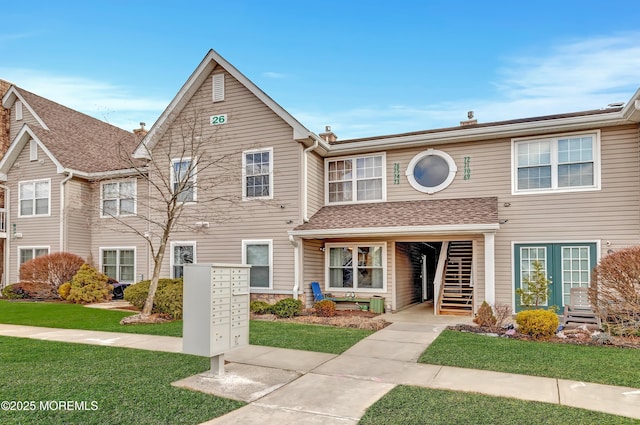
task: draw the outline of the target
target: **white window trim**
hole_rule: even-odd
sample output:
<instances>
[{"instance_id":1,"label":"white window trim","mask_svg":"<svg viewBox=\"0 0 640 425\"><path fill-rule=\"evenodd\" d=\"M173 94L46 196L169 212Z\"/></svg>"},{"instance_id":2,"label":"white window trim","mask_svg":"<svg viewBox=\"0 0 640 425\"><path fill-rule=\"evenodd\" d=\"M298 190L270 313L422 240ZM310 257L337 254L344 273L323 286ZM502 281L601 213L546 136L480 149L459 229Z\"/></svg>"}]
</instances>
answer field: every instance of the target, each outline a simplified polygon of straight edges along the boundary
<instances>
[{"instance_id":1,"label":"white window trim","mask_svg":"<svg viewBox=\"0 0 640 425\"><path fill-rule=\"evenodd\" d=\"M457 167L453 158L448 154L446 152L434 149L429 149L414 156L407 167L406 176L411 186L418 191L429 194L435 193L445 189L452 183L455 178L457 171ZM420 160L428 156L437 156L445 160L449 168L449 172L447 177L444 182L436 186L428 187L421 185L415 178L414 173L414 169Z\"/></svg>"},{"instance_id":2,"label":"white window trim","mask_svg":"<svg viewBox=\"0 0 640 425\"><path fill-rule=\"evenodd\" d=\"M179 158L175 158L171 159L170 173L171 183L171 190L173 194L173 188L175 175L175 171L174 164L179 162L192 161L194 160L190 157L183 157ZM197 164L193 168L193 201L180 202L182 203L187 204L197 203Z\"/></svg>"},{"instance_id":3,"label":"white window trim","mask_svg":"<svg viewBox=\"0 0 640 425\"><path fill-rule=\"evenodd\" d=\"M137 179L120 179L118 180L114 180L102 181L100 184L100 217L103 218L124 217L128 217L137 215ZM104 214L103 204L104 200L103 195L103 186L106 184L119 183L125 183L128 182L133 182L134 192L133 191L134 205L134 212L131 214L120 214L120 204L118 201L117 208L117 213L113 215L108 214ZM116 200L120 201L120 196Z\"/></svg>"},{"instance_id":4,"label":"white window trim","mask_svg":"<svg viewBox=\"0 0 640 425\"><path fill-rule=\"evenodd\" d=\"M190 264L197 264L197 241L171 241L170 244L170 275L173 280L175 278L174 273L174 265L175 267L174 258L174 246L193 246L193 262Z\"/></svg>"},{"instance_id":5,"label":"white window trim","mask_svg":"<svg viewBox=\"0 0 640 425\"><path fill-rule=\"evenodd\" d=\"M247 266L246 249L247 245L268 245L269 257L269 287L252 287L249 281L249 287L251 292L258 291L268 291L273 289L273 261L274 263L273 254L273 239L257 239L253 240L242 240L242 264Z\"/></svg>"},{"instance_id":6,"label":"white window trim","mask_svg":"<svg viewBox=\"0 0 640 425\"><path fill-rule=\"evenodd\" d=\"M333 243L325 243L325 290L328 292L353 292L376 293L387 293L387 242L372 241L370 242L355 242ZM353 274L354 284L354 288L342 288L330 286L330 248L343 248L346 247L351 247L353 253L357 253L357 247L382 247L382 257L383 283L382 288L359 288L357 285L357 273L355 269ZM352 261L352 268L357 262L357 256L356 261Z\"/></svg>"},{"instance_id":7,"label":"white window trim","mask_svg":"<svg viewBox=\"0 0 640 425\"><path fill-rule=\"evenodd\" d=\"M386 152L379 152L374 153L361 155L352 155L346 156L325 158L324 169L325 205L340 205L366 203L386 202L387 193L386 157ZM357 171L355 167L351 169L353 172L352 181L352 201L333 202L329 202L329 163L334 161L347 160L352 160L352 164L355 165L355 160L359 158L375 157L380 155L382 158L382 197L378 200L369 200L357 201L357 182L358 180L356 176Z\"/></svg>"},{"instance_id":8,"label":"white window trim","mask_svg":"<svg viewBox=\"0 0 640 425\"><path fill-rule=\"evenodd\" d=\"M32 250L32 251L36 249L46 249L48 253L44 255L47 255L51 253L51 251L50 246L17 246L17 260L16 258L17 268L16 273L18 280L17 278L18 283L20 281L20 277L19 275L21 263L20 264L21 255L20 255L22 250Z\"/></svg>"},{"instance_id":9,"label":"white window trim","mask_svg":"<svg viewBox=\"0 0 640 425\"><path fill-rule=\"evenodd\" d=\"M260 200L264 200L273 199L274 187L274 162L273 147L266 148L256 149L247 150L242 152L242 197L243 201ZM269 156L270 160L269 165L269 196L253 197L248 197L246 189L246 154L258 153L260 152L269 152Z\"/></svg>"},{"instance_id":10,"label":"white window trim","mask_svg":"<svg viewBox=\"0 0 640 425\"><path fill-rule=\"evenodd\" d=\"M115 247L99 247L99 272L104 274L103 269L103 251L118 251L117 259L117 263L116 268L118 277L117 281L120 282L131 283L135 283L137 275L137 248L134 246L119 246ZM133 272L134 280L130 282L120 280L120 268L119 253L121 250L134 251L134 270Z\"/></svg>"},{"instance_id":11,"label":"white window trim","mask_svg":"<svg viewBox=\"0 0 640 425\"><path fill-rule=\"evenodd\" d=\"M47 179L26 180L18 182L18 203L17 207L18 211L18 217L23 218L42 217L46 217L51 216L51 200L52 198L51 193L52 191L51 178L45 178ZM48 182L49 186L48 195L48 210L46 214L35 214L35 183L44 181ZM21 201L22 201L20 188L22 184L26 183L34 183L34 198L33 214L23 215L21 212Z\"/></svg>"},{"instance_id":12,"label":"white window trim","mask_svg":"<svg viewBox=\"0 0 640 425\"><path fill-rule=\"evenodd\" d=\"M531 137L513 138L511 142L511 183L512 195L524 195L588 191L601 190L601 130L597 130L586 132L576 132L546 135ZM593 160L594 184L590 186L569 187L557 188L557 140L568 137L573 137L576 136L593 136ZM528 189L518 190L517 144L521 142L535 142L538 141L552 141L551 159L552 179L552 187L541 189Z\"/></svg>"}]
</instances>

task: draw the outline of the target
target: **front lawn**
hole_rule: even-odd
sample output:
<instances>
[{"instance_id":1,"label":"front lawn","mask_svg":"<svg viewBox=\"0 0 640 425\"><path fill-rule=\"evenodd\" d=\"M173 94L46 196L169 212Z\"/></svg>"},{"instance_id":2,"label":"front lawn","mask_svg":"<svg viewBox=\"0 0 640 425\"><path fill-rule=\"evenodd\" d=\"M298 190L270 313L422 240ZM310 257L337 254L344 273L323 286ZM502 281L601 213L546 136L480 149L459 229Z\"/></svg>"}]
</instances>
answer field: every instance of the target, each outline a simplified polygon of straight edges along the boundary
<instances>
[{"instance_id":1,"label":"front lawn","mask_svg":"<svg viewBox=\"0 0 640 425\"><path fill-rule=\"evenodd\" d=\"M23 302L0 300L0 323L59 328L147 334L182 337L182 321L154 324L120 325L118 321L134 312L128 312L88 308L80 305L63 303ZM274 321L250 321L250 344L340 354L362 339L374 333L369 330L289 323Z\"/></svg>"},{"instance_id":2,"label":"front lawn","mask_svg":"<svg viewBox=\"0 0 640 425\"><path fill-rule=\"evenodd\" d=\"M597 412L553 404L520 400L475 394L406 386L398 386L384 396L368 409L358 425L385 425L389 424L418 425L428 424L432 425L469 424L480 425L485 424L489 425L554 424L560 425L569 424L590 424L597 425L638 424L638 420Z\"/></svg>"},{"instance_id":3,"label":"front lawn","mask_svg":"<svg viewBox=\"0 0 640 425\"><path fill-rule=\"evenodd\" d=\"M12 404L4 404L0 416L1 424L45 423L50 424L106 424L111 423L134 424L198 424L240 407L245 403L173 387L169 383L209 370L209 359L181 354L156 352L139 350L4 337L0 337L0 381L2 385L2 401L16 402L12 406L23 410L7 410Z\"/></svg>"},{"instance_id":4,"label":"front lawn","mask_svg":"<svg viewBox=\"0 0 640 425\"><path fill-rule=\"evenodd\" d=\"M419 362L434 364L556 378L621 386L640 388L640 350L627 348L618 348L602 346L582 346L569 344L515 340L506 338L489 337L472 333L445 330L421 355Z\"/></svg>"}]
</instances>

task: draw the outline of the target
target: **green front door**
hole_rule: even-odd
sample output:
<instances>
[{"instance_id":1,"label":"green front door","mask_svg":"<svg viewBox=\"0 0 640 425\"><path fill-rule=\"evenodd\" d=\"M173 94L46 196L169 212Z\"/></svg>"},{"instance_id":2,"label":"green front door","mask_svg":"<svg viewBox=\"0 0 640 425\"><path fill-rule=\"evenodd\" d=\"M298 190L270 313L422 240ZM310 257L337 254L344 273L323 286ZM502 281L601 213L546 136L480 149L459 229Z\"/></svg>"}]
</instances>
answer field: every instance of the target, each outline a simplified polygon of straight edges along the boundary
<instances>
[{"instance_id":1,"label":"green front door","mask_svg":"<svg viewBox=\"0 0 640 425\"><path fill-rule=\"evenodd\" d=\"M542 306L556 305L559 312L568 301L571 287L585 287L589 286L592 271L596 264L596 243L534 243L532 244L516 244L514 254L515 262L515 288L520 288L524 279L532 274L534 261L539 261L547 277L551 281L549 298ZM516 312L522 309L520 298L516 294Z\"/></svg>"}]
</instances>

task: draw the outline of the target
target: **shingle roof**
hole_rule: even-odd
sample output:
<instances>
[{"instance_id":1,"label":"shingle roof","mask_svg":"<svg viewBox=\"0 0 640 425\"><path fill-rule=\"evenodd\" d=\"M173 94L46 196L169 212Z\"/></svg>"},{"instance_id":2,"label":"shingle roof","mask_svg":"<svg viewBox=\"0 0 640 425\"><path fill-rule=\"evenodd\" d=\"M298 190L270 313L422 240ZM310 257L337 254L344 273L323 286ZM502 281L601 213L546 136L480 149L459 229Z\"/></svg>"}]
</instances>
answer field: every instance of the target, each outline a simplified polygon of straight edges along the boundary
<instances>
[{"instance_id":1,"label":"shingle roof","mask_svg":"<svg viewBox=\"0 0 640 425\"><path fill-rule=\"evenodd\" d=\"M131 167L122 157L120 152L125 152L129 157L138 144L134 134L69 108L20 88L16 89L33 110L43 121L50 130L43 129L38 126L30 126L31 129L63 167L87 173L93 173L117 170Z\"/></svg>"},{"instance_id":2,"label":"shingle roof","mask_svg":"<svg viewBox=\"0 0 640 425\"><path fill-rule=\"evenodd\" d=\"M376 228L406 227L417 226L474 225L485 224L498 224L498 209L497 197L444 199L371 203L325 206L312 216L308 222L296 227L294 231Z\"/></svg>"},{"instance_id":3,"label":"shingle roof","mask_svg":"<svg viewBox=\"0 0 640 425\"><path fill-rule=\"evenodd\" d=\"M525 118L501 121L483 123L469 124L462 126L449 127L394 134L352 139L338 140L330 143L330 145L341 145L359 142L363 142L373 140L386 139L426 134L441 133L464 129L469 129L489 127L497 127L514 124L543 121L547 121L557 119L578 117L585 116L604 114L621 111L624 108L618 107L584 111L578 112L549 115Z\"/></svg>"}]
</instances>

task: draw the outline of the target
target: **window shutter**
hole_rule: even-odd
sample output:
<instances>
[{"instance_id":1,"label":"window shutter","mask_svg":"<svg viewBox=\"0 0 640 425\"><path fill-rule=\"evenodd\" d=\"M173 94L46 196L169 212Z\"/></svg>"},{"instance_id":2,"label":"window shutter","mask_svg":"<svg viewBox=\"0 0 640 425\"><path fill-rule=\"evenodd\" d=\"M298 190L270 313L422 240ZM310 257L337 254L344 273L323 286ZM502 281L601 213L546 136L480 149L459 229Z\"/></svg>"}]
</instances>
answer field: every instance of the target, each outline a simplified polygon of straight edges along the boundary
<instances>
[{"instance_id":1,"label":"window shutter","mask_svg":"<svg viewBox=\"0 0 640 425\"><path fill-rule=\"evenodd\" d=\"M213 77L213 102L223 101L225 96L224 85L224 74L214 74Z\"/></svg>"}]
</instances>

